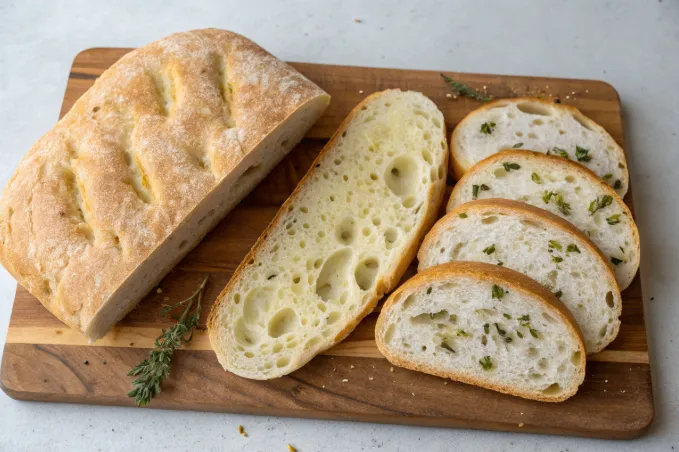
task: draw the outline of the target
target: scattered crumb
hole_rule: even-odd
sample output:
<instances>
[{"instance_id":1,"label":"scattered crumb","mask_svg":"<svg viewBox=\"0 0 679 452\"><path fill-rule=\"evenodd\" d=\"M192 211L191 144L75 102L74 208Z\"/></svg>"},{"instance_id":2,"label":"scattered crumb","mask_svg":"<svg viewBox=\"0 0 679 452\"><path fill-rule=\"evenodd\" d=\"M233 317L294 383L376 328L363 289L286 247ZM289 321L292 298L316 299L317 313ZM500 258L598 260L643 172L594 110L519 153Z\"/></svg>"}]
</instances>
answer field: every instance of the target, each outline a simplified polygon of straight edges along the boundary
<instances>
[{"instance_id":1,"label":"scattered crumb","mask_svg":"<svg viewBox=\"0 0 679 452\"><path fill-rule=\"evenodd\" d=\"M332 372L335 372L336 370L336 368L333 368Z\"/></svg>"},{"instance_id":2,"label":"scattered crumb","mask_svg":"<svg viewBox=\"0 0 679 452\"><path fill-rule=\"evenodd\" d=\"M547 85L546 84L545 89L549 89L549 85Z\"/></svg>"},{"instance_id":3,"label":"scattered crumb","mask_svg":"<svg viewBox=\"0 0 679 452\"><path fill-rule=\"evenodd\" d=\"M322 385L322 388L325 388L325 385Z\"/></svg>"},{"instance_id":4,"label":"scattered crumb","mask_svg":"<svg viewBox=\"0 0 679 452\"><path fill-rule=\"evenodd\" d=\"M577 93L574 91L573 90L571 94L574 95Z\"/></svg>"},{"instance_id":5,"label":"scattered crumb","mask_svg":"<svg viewBox=\"0 0 679 452\"><path fill-rule=\"evenodd\" d=\"M373 377L369 377L369 379L371 382L374 378Z\"/></svg>"},{"instance_id":6,"label":"scattered crumb","mask_svg":"<svg viewBox=\"0 0 679 452\"><path fill-rule=\"evenodd\" d=\"M103 365L106 365L106 360L104 359L102 359L101 362Z\"/></svg>"},{"instance_id":7,"label":"scattered crumb","mask_svg":"<svg viewBox=\"0 0 679 452\"><path fill-rule=\"evenodd\" d=\"M350 369L354 369L356 367L354 365L350 365Z\"/></svg>"},{"instance_id":8,"label":"scattered crumb","mask_svg":"<svg viewBox=\"0 0 679 452\"><path fill-rule=\"evenodd\" d=\"M363 90L359 90L359 94L363 94L365 92Z\"/></svg>"},{"instance_id":9,"label":"scattered crumb","mask_svg":"<svg viewBox=\"0 0 679 452\"><path fill-rule=\"evenodd\" d=\"M89 362L86 358L83 362L84 365L89 365Z\"/></svg>"},{"instance_id":10,"label":"scattered crumb","mask_svg":"<svg viewBox=\"0 0 679 452\"><path fill-rule=\"evenodd\" d=\"M157 293L159 294L163 293L163 292L162 288L157 288Z\"/></svg>"},{"instance_id":11,"label":"scattered crumb","mask_svg":"<svg viewBox=\"0 0 679 452\"><path fill-rule=\"evenodd\" d=\"M623 390L620 392L624 394L626 391L627 390Z\"/></svg>"},{"instance_id":12,"label":"scattered crumb","mask_svg":"<svg viewBox=\"0 0 679 452\"><path fill-rule=\"evenodd\" d=\"M297 449L293 446L289 444L288 443L287 448L288 452L297 452Z\"/></svg>"},{"instance_id":13,"label":"scattered crumb","mask_svg":"<svg viewBox=\"0 0 679 452\"><path fill-rule=\"evenodd\" d=\"M570 96L568 95L567 94L566 99L570 99Z\"/></svg>"},{"instance_id":14,"label":"scattered crumb","mask_svg":"<svg viewBox=\"0 0 679 452\"><path fill-rule=\"evenodd\" d=\"M520 428L524 427L524 423L522 422L518 424L519 429Z\"/></svg>"},{"instance_id":15,"label":"scattered crumb","mask_svg":"<svg viewBox=\"0 0 679 452\"><path fill-rule=\"evenodd\" d=\"M238 431L243 437L247 437L248 436L244 429L242 425L238 425Z\"/></svg>"},{"instance_id":16,"label":"scattered crumb","mask_svg":"<svg viewBox=\"0 0 679 452\"><path fill-rule=\"evenodd\" d=\"M605 388L603 392L606 393L607 391Z\"/></svg>"},{"instance_id":17,"label":"scattered crumb","mask_svg":"<svg viewBox=\"0 0 679 452\"><path fill-rule=\"evenodd\" d=\"M389 372L394 372L394 368L392 367L391 366L389 370L391 371Z\"/></svg>"},{"instance_id":18,"label":"scattered crumb","mask_svg":"<svg viewBox=\"0 0 679 452\"><path fill-rule=\"evenodd\" d=\"M416 396L415 395L414 391L412 394L411 392L412 396Z\"/></svg>"},{"instance_id":19,"label":"scattered crumb","mask_svg":"<svg viewBox=\"0 0 679 452\"><path fill-rule=\"evenodd\" d=\"M170 297L167 297L167 296L163 298L165 302L166 301L169 301Z\"/></svg>"},{"instance_id":20,"label":"scattered crumb","mask_svg":"<svg viewBox=\"0 0 679 452\"><path fill-rule=\"evenodd\" d=\"M356 23L360 23L364 22L362 20L358 18L354 18L354 22Z\"/></svg>"},{"instance_id":21,"label":"scattered crumb","mask_svg":"<svg viewBox=\"0 0 679 452\"><path fill-rule=\"evenodd\" d=\"M444 385L447 385L448 383L448 381L444 381Z\"/></svg>"},{"instance_id":22,"label":"scattered crumb","mask_svg":"<svg viewBox=\"0 0 679 452\"><path fill-rule=\"evenodd\" d=\"M345 379L342 380L343 383L347 383L349 380L345 378Z\"/></svg>"},{"instance_id":23,"label":"scattered crumb","mask_svg":"<svg viewBox=\"0 0 679 452\"><path fill-rule=\"evenodd\" d=\"M605 383L608 383L608 379L607 380L606 378Z\"/></svg>"},{"instance_id":24,"label":"scattered crumb","mask_svg":"<svg viewBox=\"0 0 679 452\"><path fill-rule=\"evenodd\" d=\"M446 96L448 98L452 98L452 94L451 93L447 93Z\"/></svg>"},{"instance_id":25,"label":"scattered crumb","mask_svg":"<svg viewBox=\"0 0 679 452\"><path fill-rule=\"evenodd\" d=\"M586 88L585 93L589 93L589 90L587 89Z\"/></svg>"},{"instance_id":26,"label":"scattered crumb","mask_svg":"<svg viewBox=\"0 0 679 452\"><path fill-rule=\"evenodd\" d=\"M523 412L520 412L520 415L523 415Z\"/></svg>"}]
</instances>

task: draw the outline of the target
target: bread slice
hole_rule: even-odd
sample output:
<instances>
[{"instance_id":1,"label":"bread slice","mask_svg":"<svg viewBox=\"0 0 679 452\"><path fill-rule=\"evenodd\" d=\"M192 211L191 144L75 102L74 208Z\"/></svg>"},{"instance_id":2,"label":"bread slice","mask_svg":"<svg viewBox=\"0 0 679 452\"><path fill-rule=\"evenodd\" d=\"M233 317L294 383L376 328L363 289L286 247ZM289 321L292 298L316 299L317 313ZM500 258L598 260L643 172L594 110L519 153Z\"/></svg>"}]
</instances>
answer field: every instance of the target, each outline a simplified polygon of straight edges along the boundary
<instances>
[{"instance_id":1,"label":"bread slice","mask_svg":"<svg viewBox=\"0 0 679 452\"><path fill-rule=\"evenodd\" d=\"M460 179L462 175L480 161L500 151L516 148L557 155L576 161L591 170L601 178L622 197L627 193L629 182L629 178L626 160L622 149L604 128L585 116L575 107L534 98L499 99L484 105L468 114L456 127L451 137L451 160L456 179Z\"/></svg>"},{"instance_id":2,"label":"bread slice","mask_svg":"<svg viewBox=\"0 0 679 452\"><path fill-rule=\"evenodd\" d=\"M553 294L531 279L513 270L479 262L453 262L429 268L415 275L391 295L383 307L376 325L376 342L382 354L395 365L530 399L551 402L563 401L576 393L585 376L585 346L577 326L570 313Z\"/></svg>"},{"instance_id":3,"label":"bread slice","mask_svg":"<svg viewBox=\"0 0 679 452\"><path fill-rule=\"evenodd\" d=\"M300 368L317 354L342 340L373 309L380 298L394 287L413 258L424 235L435 220L444 193L448 153L443 115L431 101L419 93L388 90L369 96L352 111L323 150L309 171L239 267L213 307L208 323L211 344L224 368L243 377L262 380L279 377Z\"/></svg>"},{"instance_id":4,"label":"bread slice","mask_svg":"<svg viewBox=\"0 0 679 452\"><path fill-rule=\"evenodd\" d=\"M595 353L605 348L618 335L622 303L620 293L613 273L600 250L582 233L570 223L547 211L519 202L501 199L487 199L474 201L459 206L439 220L427 235L418 253L419 271L451 261L467 261L484 262L510 268L530 277L555 294L574 316L582 332L588 353Z\"/></svg>"},{"instance_id":5,"label":"bread slice","mask_svg":"<svg viewBox=\"0 0 679 452\"><path fill-rule=\"evenodd\" d=\"M615 191L584 167L566 159L528 151L506 151L492 156L480 162L463 176L454 188L447 206L448 212L459 205L476 199L503 198L524 202L549 211L567 220L584 233L601 250L612 267L621 290L629 286L637 271L640 260L640 245L638 231L630 211Z\"/></svg>"},{"instance_id":6,"label":"bread slice","mask_svg":"<svg viewBox=\"0 0 679 452\"><path fill-rule=\"evenodd\" d=\"M31 148L10 180L0 202L0 259L7 270L60 320L94 340L102 336L140 301L143 296L293 148L328 105L329 96L305 77L246 38L227 31L209 29L176 34L127 54L102 74L62 120Z\"/></svg>"}]
</instances>

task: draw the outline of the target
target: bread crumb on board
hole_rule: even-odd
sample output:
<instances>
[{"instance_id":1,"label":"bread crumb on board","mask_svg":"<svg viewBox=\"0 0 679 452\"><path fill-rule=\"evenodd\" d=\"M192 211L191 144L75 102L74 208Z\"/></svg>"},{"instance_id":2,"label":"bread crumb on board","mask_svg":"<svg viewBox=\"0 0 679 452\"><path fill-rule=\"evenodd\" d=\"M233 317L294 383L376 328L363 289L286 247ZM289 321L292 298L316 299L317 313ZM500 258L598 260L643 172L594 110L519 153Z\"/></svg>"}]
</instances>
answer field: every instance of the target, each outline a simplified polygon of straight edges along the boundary
<instances>
[{"instance_id":1,"label":"bread crumb on board","mask_svg":"<svg viewBox=\"0 0 679 452\"><path fill-rule=\"evenodd\" d=\"M156 292L159 294L163 293L163 292L162 288L157 288Z\"/></svg>"},{"instance_id":2,"label":"bread crumb on board","mask_svg":"<svg viewBox=\"0 0 679 452\"><path fill-rule=\"evenodd\" d=\"M358 18L354 18L354 22L356 23L360 23L364 22L362 20Z\"/></svg>"},{"instance_id":3,"label":"bread crumb on board","mask_svg":"<svg viewBox=\"0 0 679 452\"><path fill-rule=\"evenodd\" d=\"M354 365L350 365L350 369L354 369L356 367Z\"/></svg>"},{"instance_id":4,"label":"bread crumb on board","mask_svg":"<svg viewBox=\"0 0 679 452\"><path fill-rule=\"evenodd\" d=\"M247 433L245 431L242 425L238 425L238 430L239 434L240 434L244 437L248 437Z\"/></svg>"},{"instance_id":5,"label":"bread crumb on board","mask_svg":"<svg viewBox=\"0 0 679 452\"><path fill-rule=\"evenodd\" d=\"M524 427L525 424L522 422L518 424L519 429L520 428Z\"/></svg>"},{"instance_id":6,"label":"bread crumb on board","mask_svg":"<svg viewBox=\"0 0 679 452\"><path fill-rule=\"evenodd\" d=\"M371 382L374 378L373 377L369 377L369 379Z\"/></svg>"},{"instance_id":7,"label":"bread crumb on board","mask_svg":"<svg viewBox=\"0 0 679 452\"><path fill-rule=\"evenodd\" d=\"M343 383L347 383L349 380L345 378L345 379L342 380Z\"/></svg>"},{"instance_id":8,"label":"bread crumb on board","mask_svg":"<svg viewBox=\"0 0 679 452\"><path fill-rule=\"evenodd\" d=\"M389 372L394 372L394 368L392 367L391 366L389 370L391 371Z\"/></svg>"}]
</instances>

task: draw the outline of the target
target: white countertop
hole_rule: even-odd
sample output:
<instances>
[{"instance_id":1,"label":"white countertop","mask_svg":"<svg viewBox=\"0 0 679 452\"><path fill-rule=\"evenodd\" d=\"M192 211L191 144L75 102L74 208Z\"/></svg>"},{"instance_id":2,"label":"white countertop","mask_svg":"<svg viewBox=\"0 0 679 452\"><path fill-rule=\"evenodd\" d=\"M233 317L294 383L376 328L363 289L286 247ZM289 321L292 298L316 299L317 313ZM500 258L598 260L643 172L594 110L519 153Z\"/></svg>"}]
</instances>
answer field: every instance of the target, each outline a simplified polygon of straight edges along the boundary
<instances>
[{"instance_id":1,"label":"white countertop","mask_svg":"<svg viewBox=\"0 0 679 452\"><path fill-rule=\"evenodd\" d=\"M398 2L336 1L229 1L225 0L193 1L62 1L0 0L0 186L4 186L25 151L56 122L72 58L81 50L95 46L136 47L176 31L207 27L227 28L246 35L283 60L369 66L600 79L609 82L619 91L623 104L636 210L642 241L642 269L657 415L648 435L631 443L550 436L219 414L19 402L0 393L0 451L210 450L285 451L288 442L301 452L341 450L352 451L379 449L392 451L497 450L543 451L586 450L679 450L679 342L673 343L679 329L679 111L679 2L671 0L625 1L402 1ZM4 270L0 270L0 346L4 344L16 283ZM236 431L237 424L245 425L250 437L244 439Z\"/></svg>"}]
</instances>

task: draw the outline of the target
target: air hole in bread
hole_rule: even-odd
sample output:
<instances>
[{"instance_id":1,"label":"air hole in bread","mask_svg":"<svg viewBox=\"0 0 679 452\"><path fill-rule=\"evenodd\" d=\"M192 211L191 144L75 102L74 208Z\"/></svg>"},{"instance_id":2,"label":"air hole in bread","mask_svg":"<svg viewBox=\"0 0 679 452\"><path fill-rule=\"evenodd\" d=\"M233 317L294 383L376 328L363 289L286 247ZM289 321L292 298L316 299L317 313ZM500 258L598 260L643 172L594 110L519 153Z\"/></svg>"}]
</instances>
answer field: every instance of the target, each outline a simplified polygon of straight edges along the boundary
<instances>
[{"instance_id":1,"label":"air hole in bread","mask_svg":"<svg viewBox=\"0 0 679 452\"><path fill-rule=\"evenodd\" d=\"M498 221L498 217L494 215L492 216L487 216L485 217L480 221L484 224L492 224Z\"/></svg>"},{"instance_id":2,"label":"air hole in bread","mask_svg":"<svg viewBox=\"0 0 679 452\"><path fill-rule=\"evenodd\" d=\"M388 228L385 232L384 234L385 242L387 249L391 249L398 239L398 231L394 228Z\"/></svg>"},{"instance_id":3,"label":"air hole in bread","mask_svg":"<svg viewBox=\"0 0 679 452\"><path fill-rule=\"evenodd\" d=\"M552 316L545 312L544 311L542 315L545 320L550 323L555 323L556 321Z\"/></svg>"},{"instance_id":4,"label":"air hole in bread","mask_svg":"<svg viewBox=\"0 0 679 452\"><path fill-rule=\"evenodd\" d=\"M434 164L433 163L433 159L431 153L427 150L423 150L422 152L422 156L425 161L430 165Z\"/></svg>"},{"instance_id":5,"label":"air hole in bread","mask_svg":"<svg viewBox=\"0 0 679 452\"><path fill-rule=\"evenodd\" d=\"M504 170L504 168L498 168L493 171L493 175L497 178L500 179L504 178L507 174L507 171Z\"/></svg>"},{"instance_id":6,"label":"air hole in bread","mask_svg":"<svg viewBox=\"0 0 679 452\"><path fill-rule=\"evenodd\" d=\"M410 194L417 189L418 172L418 165L412 157L408 156L400 156L391 161L385 172L384 179L389 189L398 196L405 196Z\"/></svg>"},{"instance_id":7,"label":"air hole in bread","mask_svg":"<svg viewBox=\"0 0 679 452\"><path fill-rule=\"evenodd\" d=\"M523 136L523 132L522 131L519 131L515 132L515 134L517 137L521 137Z\"/></svg>"},{"instance_id":8,"label":"air hole in bread","mask_svg":"<svg viewBox=\"0 0 679 452\"><path fill-rule=\"evenodd\" d=\"M284 346L280 343L277 343L273 346L272 351L275 353L282 351L283 347ZM262 343L260 346L261 349L265 349L267 345L266 343Z\"/></svg>"},{"instance_id":9,"label":"air hole in bread","mask_svg":"<svg viewBox=\"0 0 679 452\"><path fill-rule=\"evenodd\" d=\"M381 219L377 217L374 217L372 220L373 225L376 226L380 226L381 224Z\"/></svg>"},{"instance_id":10,"label":"air hole in bread","mask_svg":"<svg viewBox=\"0 0 679 452\"><path fill-rule=\"evenodd\" d=\"M281 357L276 361L276 365L279 369L288 365L290 360L289 357Z\"/></svg>"},{"instance_id":11,"label":"air hole in bread","mask_svg":"<svg viewBox=\"0 0 679 452\"><path fill-rule=\"evenodd\" d=\"M403 205L405 208L409 208L413 207L416 201L415 197L411 196L410 196L403 201Z\"/></svg>"},{"instance_id":12,"label":"air hole in bread","mask_svg":"<svg viewBox=\"0 0 679 452\"><path fill-rule=\"evenodd\" d=\"M406 311L416 300L416 298L413 294L409 295L403 303L402 306L402 311Z\"/></svg>"},{"instance_id":13,"label":"air hole in bread","mask_svg":"<svg viewBox=\"0 0 679 452\"><path fill-rule=\"evenodd\" d=\"M266 312L269 308L269 300L273 297L272 289L267 287L260 287L254 289L249 292L244 301L243 312L243 317L246 323L251 324L256 323L260 314Z\"/></svg>"},{"instance_id":14,"label":"air hole in bread","mask_svg":"<svg viewBox=\"0 0 679 452\"><path fill-rule=\"evenodd\" d=\"M546 358L541 358L538 362L538 367L542 369L546 369L548 365L548 362Z\"/></svg>"},{"instance_id":15,"label":"air hole in bread","mask_svg":"<svg viewBox=\"0 0 679 452\"><path fill-rule=\"evenodd\" d=\"M347 279L348 266L351 260L353 254L351 249L344 249L334 253L331 257L326 260L316 281L316 293L326 302L331 301L338 302L344 290L344 285Z\"/></svg>"},{"instance_id":16,"label":"air hole in bread","mask_svg":"<svg viewBox=\"0 0 679 452\"><path fill-rule=\"evenodd\" d=\"M355 235L355 220L352 218L346 218L336 227L336 238L341 244L348 245L352 243Z\"/></svg>"},{"instance_id":17,"label":"air hole in bread","mask_svg":"<svg viewBox=\"0 0 679 452\"><path fill-rule=\"evenodd\" d=\"M233 300L235 304L239 304L241 299L241 298L240 294L236 293L233 297Z\"/></svg>"},{"instance_id":18,"label":"air hole in bread","mask_svg":"<svg viewBox=\"0 0 679 452\"><path fill-rule=\"evenodd\" d=\"M599 334L599 336L603 338L606 335L608 326L603 326L600 331Z\"/></svg>"},{"instance_id":19,"label":"air hole in bread","mask_svg":"<svg viewBox=\"0 0 679 452\"><path fill-rule=\"evenodd\" d=\"M304 345L305 349L310 349L321 341L321 338L317 336L308 340Z\"/></svg>"},{"instance_id":20,"label":"air hole in bread","mask_svg":"<svg viewBox=\"0 0 679 452\"><path fill-rule=\"evenodd\" d=\"M536 125L540 126L538 125L542 125L544 124L543 120L539 119L534 119L532 122L532 124Z\"/></svg>"},{"instance_id":21,"label":"air hole in bread","mask_svg":"<svg viewBox=\"0 0 679 452\"><path fill-rule=\"evenodd\" d=\"M537 135L535 133L531 132L527 134L527 137L533 139L537 139Z\"/></svg>"},{"instance_id":22,"label":"air hole in bread","mask_svg":"<svg viewBox=\"0 0 679 452\"><path fill-rule=\"evenodd\" d=\"M591 127L588 123L585 117L578 113L574 113L572 116L574 120L580 124L581 126L590 131L592 131Z\"/></svg>"},{"instance_id":23,"label":"air hole in bread","mask_svg":"<svg viewBox=\"0 0 679 452\"><path fill-rule=\"evenodd\" d=\"M533 347L529 347L528 354L529 357L534 357L538 355L538 353L537 349Z\"/></svg>"},{"instance_id":24,"label":"air hole in bread","mask_svg":"<svg viewBox=\"0 0 679 452\"><path fill-rule=\"evenodd\" d=\"M552 384L542 391L545 395L555 395L560 393L561 389L558 383L554 383Z\"/></svg>"},{"instance_id":25,"label":"air hole in bread","mask_svg":"<svg viewBox=\"0 0 679 452\"><path fill-rule=\"evenodd\" d=\"M368 290L373 286L379 266L379 262L377 258L371 257L359 262L355 269L354 276L357 284L361 290Z\"/></svg>"},{"instance_id":26,"label":"air hole in bread","mask_svg":"<svg viewBox=\"0 0 679 452\"><path fill-rule=\"evenodd\" d=\"M565 181L569 183L574 183L576 180L574 176L570 175L569 175L565 177Z\"/></svg>"},{"instance_id":27,"label":"air hole in bread","mask_svg":"<svg viewBox=\"0 0 679 452\"><path fill-rule=\"evenodd\" d=\"M243 318L240 318L236 323L234 330L234 334L236 341L242 345L247 346L251 346L257 342L256 335L252 331L248 329Z\"/></svg>"},{"instance_id":28,"label":"air hole in bread","mask_svg":"<svg viewBox=\"0 0 679 452\"><path fill-rule=\"evenodd\" d=\"M574 352L571 357L571 361L573 365L578 366L580 365L582 358L582 353L579 351L575 352Z\"/></svg>"},{"instance_id":29,"label":"air hole in bread","mask_svg":"<svg viewBox=\"0 0 679 452\"><path fill-rule=\"evenodd\" d=\"M299 324L299 321L296 312L290 308L284 308L276 313L269 322L268 327L268 334L270 337L277 338L285 334L293 332Z\"/></svg>"},{"instance_id":30,"label":"air hole in bread","mask_svg":"<svg viewBox=\"0 0 679 452\"><path fill-rule=\"evenodd\" d=\"M561 129L559 131L560 136L561 135L567 134L566 133L566 131Z\"/></svg>"},{"instance_id":31,"label":"air hole in bread","mask_svg":"<svg viewBox=\"0 0 679 452\"><path fill-rule=\"evenodd\" d=\"M541 104L529 102L523 102L516 104L517 108L524 113L535 115L546 116L551 116L551 113L549 109Z\"/></svg>"},{"instance_id":32,"label":"air hole in bread","mask_svg":"<svg viewBox=\"0 0 679 452\"><path fill-rule=\"evenodd\" d=\"M614 299L613 295L614 294L610 291L606 293L606 298L605 296L606 303L611 309L615 307Z\"/></svg>"},{"instance_id":33,"label":"air hole in bread","mask_svg":"<svg viewBox=\"0 0 679 452\"><path fill-rule=\"evenodd\" d=\"M520 221L522 225L529 227L537 228L540 229L540 225L532 220L522 219Z\"/></svg>"},{"instance_id":34,"label":"air hole in bread","mask_svg":"<svg viewBox=\"0 0 679 452\"><path fill-rule=\"evenodd\" d=\"M245 351L244 356L249 359L254 357L254 354L251 352L246 352Z\"/></svg>"},{"instance_id":35,"label":"air hole in bread","mask_svg":"<svg viewBox=\"0 0 679 452\"><path fill-rule=\"evenodd\" d=\"M187 240L183 240L179 243L178 248L179 250L183 249L187 244L188 243ZM115 240L116 241L114 242L119 243L119 239L116 235Z\"/></svg>"},{"instance_id":36,"label":"air hole in bread","mask_svg":"<svg viewBox=\"0 0 679 452\"><path fill-rule=\"evenodd\" d=\"M339 312L335 311L334 311L330 313L326 319L326 323L329 325L333 324L336 322L341 318L341 314Z\"/></svg>"},{"instance_id":37,"label":"air hole in bread","mask_svg":"<svg viewBox=\"0 0 679 452\"><path fill-rule=\"evenodd\" d=\"M446 174L446 171L444 167L439 167L438 172L438 179L440 180L444 178Z\"/></svg>"},{"instance_id":38,"label":"air hole in bread","mask_svg":"<svg viewBox=\"0 0 679 452\"><path fill-rule=\"evenodd\" d=\"M375 181L378 180L378 175L375 173L371 173L370 176L371 180Z\"/></svg>"}]
</instances>

